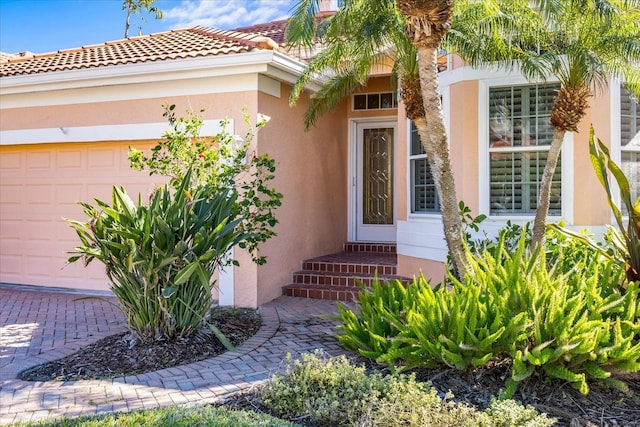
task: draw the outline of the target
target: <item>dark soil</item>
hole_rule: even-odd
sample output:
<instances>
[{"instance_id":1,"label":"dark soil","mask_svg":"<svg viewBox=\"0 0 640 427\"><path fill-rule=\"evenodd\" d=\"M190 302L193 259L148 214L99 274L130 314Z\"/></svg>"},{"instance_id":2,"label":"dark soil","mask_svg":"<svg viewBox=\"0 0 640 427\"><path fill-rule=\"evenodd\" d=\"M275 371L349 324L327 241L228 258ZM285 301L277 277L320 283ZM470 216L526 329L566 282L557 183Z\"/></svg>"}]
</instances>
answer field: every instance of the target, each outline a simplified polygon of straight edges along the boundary
<instances>
[{"instance_id":1,"label":"dark soil","mask_svg":"<svg viewBox=\"0 0 640 427\"><path fill-rule=\"evenodd\" d=\"M525 404L534 406L538 411L546 413L551 417L558 419L558 426L611 427L615 426L636 427L640 426L640 373L618 377L629 388L624 391L604 384L590 383L590 392L584 396L567 382L559 380L546 380L542 378L533 377L521 383L513 399ZM505 380L510 377L510 361L505 361L464 373L454 369L445 369L416 372L417 378L424 381L431 381L434 387L442 394L450 390L458 400L483 409L488 406L493 396L498 396L504 387Z\"/></svg>"},{"instance_id":2,"label":"dark soil","mask_svg":"<svg viewBox=\"0 0 640 427\"><path fill-rule=\"evenodd\" d=\"M126 332L109 336L87 346L73 354L55 361L29 368L18 375L21 380L30 381L69 381L91 379L105 379L140 374L203 360L227 351L223 344L206 327L195 336L179 339L154 341L150 343L133 342L131 335ZM219 328L232 344L237 346L256 333L262 324L257 310L217 308L212 311L208 321Z\"/></svg>"}]
</instances>

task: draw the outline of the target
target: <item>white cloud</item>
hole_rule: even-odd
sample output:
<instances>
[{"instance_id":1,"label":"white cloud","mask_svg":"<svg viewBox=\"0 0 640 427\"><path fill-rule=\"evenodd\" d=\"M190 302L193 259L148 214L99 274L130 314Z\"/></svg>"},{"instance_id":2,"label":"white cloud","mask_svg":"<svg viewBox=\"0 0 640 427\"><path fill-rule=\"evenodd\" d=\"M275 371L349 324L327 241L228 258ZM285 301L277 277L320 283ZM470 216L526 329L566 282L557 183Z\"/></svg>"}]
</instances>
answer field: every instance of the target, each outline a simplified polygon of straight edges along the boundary
<instances>
[{"instance_id":1,"label":"white cloud","mask_svg":"<svg viewBox=\"0 0 640 427\"><path fill-rule=\"evenodd\" d=\"M180 5L167 10L163 10L163 20L171 23L171 28L184 28L199 25L222 29L229 29L274 21L288 17L297 0L183 0Z\"/></svg>"}]
</instances>

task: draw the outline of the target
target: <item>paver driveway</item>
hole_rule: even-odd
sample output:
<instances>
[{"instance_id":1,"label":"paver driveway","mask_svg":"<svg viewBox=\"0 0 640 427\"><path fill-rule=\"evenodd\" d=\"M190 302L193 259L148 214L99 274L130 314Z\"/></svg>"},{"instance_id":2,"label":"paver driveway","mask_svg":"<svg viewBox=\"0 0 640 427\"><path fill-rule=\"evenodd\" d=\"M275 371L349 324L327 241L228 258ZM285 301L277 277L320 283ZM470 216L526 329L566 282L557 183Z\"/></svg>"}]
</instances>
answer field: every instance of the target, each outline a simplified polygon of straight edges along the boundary
<instances>
[{"instance_id":1,"label":"paver driveway","mask_svg":"<svg viewBox=\"0 0 640 427\"><path fill-rule=\"evenodd\" d=\"M65 416L72 416L148 408L177 404L214 401L263 381L282 367L282 361L288 352L294 356L320 348L333 355L344 354L333 335L335 323L317 316L323 314L333 314L337 312L335 302L287 297L281 297L260 307L263 325L257 334L238 348L238 352L228 352L211 359L145 374L106 380L93 380L58 382L28 382L17 379L17 374L24 369L71 354L81 347L109 335L125 330L123 315L113 305L96 300L78 300L79 294L0 286L0 424Z\"/></svg>"}]
</instances>

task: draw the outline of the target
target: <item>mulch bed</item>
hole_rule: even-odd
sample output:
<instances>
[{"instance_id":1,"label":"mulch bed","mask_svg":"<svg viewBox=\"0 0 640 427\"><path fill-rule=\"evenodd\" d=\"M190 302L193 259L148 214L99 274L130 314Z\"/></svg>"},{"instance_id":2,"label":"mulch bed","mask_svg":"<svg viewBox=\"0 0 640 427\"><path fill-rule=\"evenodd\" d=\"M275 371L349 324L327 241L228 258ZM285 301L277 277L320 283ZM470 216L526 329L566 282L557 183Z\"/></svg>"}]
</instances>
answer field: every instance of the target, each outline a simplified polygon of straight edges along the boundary
<instances>
[{"instance_id":1,"label":"mulch bed","mask_svg":"<svg viewBox=\"0 0 640 427\"><path fill-rule=\"evenodd\" d=\"M212 357L227 351L214 334L204 327L201 332L190 337L180 339L155 341L148 343L134 343L131 336L128 332L111 335L87 346L73 354L55 361L29 368L18 375L19 379L27 381L70 381L92 379L106 379L131 375L135 375L199 361ZM217 326L226 337L236 346L255 334L261 326L261 319L256 310L244 309L227 309L218 307L212 311L208 321Z\"/></svg>"}]
</instances>

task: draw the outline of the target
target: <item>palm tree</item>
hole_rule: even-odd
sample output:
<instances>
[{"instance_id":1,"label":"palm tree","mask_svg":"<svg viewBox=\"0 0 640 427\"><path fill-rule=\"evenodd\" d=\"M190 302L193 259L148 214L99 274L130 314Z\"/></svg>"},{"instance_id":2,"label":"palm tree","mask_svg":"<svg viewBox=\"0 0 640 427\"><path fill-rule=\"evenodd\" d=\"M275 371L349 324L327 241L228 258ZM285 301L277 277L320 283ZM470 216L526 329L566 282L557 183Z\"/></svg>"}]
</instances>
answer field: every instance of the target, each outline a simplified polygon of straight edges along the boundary
<instances>
[{"instance_id":1,"label":"palm tree","mask_svg":"<svg viewBox=\"0 0 640 427\"><path fill-rule=\"evenodd\" d=\"M415 125L426 153L432 175L440 198L445 237L454 269L460 277L470 272L469 256L465 244L450 159L437 77L437 57L439 41L425 52L419 53L413 38L408 38L404 28L413 21L400 13L402 4L410 2L387 0L370 1L366 0L351 0L344 3L337 13L317 26L315 20L315 15L318 9L318 0L302 0L294 12L288 26L288 40L292 43L307 49L312 49L319 38L325 48L313 56L306 69L295 84L290 97L290 103L294 105L307 84L318 74L324 74L327 78L326 82L312 98L310 106L305 115L305 126L312 126L318 117L334 108L340 101L366 82L373 66L389 60L393 62L393 73L400 85L402 98L407 116Z\"/></svg>"},{"instance_id":2,"label":"palm tree","mask_svg":"<svg viewBox=\"0 0 640 427\"><path fill-rule=\"evenodd\" d=\"M443 39L450 27L453 14L453 0L397 0L397 9L405 16L405 33L417 50L419 79L425 114L425 135L420 134L441 201L441 206L445 237L447 241L449 252L458 275L471 272L461 221L459 216L454 177L452 172L446 126L441 101L439 87L437 56Z\"/></svg>"},{"instance_id":3,"label":"palm tree","mask_svg":"<svg viewBox=\"0 0 640 427\"><path fill-rule=\"evenodd\" d=\"M621 78L633 94L640 95L640 0L601 0L597 1L575 0L554 1L550 0L499 0L490 6L479 2L461 2L453 27L446 40L446 46L473 66L512 68L517 66L529 81L544 81L552 76L559 81L560 87L554 99L550 119L554 132L540 186L539 197L533 230L533 247L542 244L545 236L545 225L549 209L552 181L566 131L577 132L579 123L585 115L595 90L606 86L610 77Z\"/></svg>"}]
</instances>

